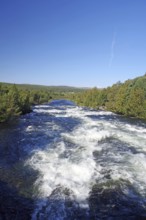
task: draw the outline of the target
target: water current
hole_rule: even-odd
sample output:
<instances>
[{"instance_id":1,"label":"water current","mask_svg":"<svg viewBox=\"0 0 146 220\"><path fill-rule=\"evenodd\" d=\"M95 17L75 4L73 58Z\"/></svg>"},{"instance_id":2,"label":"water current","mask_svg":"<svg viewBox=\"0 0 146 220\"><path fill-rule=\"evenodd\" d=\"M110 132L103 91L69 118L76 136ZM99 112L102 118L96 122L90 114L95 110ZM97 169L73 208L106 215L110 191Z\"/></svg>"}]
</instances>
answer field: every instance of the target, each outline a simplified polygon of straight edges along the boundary
<instances>
[{"instance_id":1,"label":"water current","mask_svg":"<svg viewBox=\"0 0 146 220\"><path fill-rule=\"evenodd\" d=\"M0 158L0 220L8 219L57 220L82 220L115 219L119 220L140 219L146 219L146 123L135 119L128 119L106 111L97 111L79 107L70 101L56 100L49 104L43 105L35 106L32 113L21 117L19 120L7 125L1 125L0 130L0 147L1 149Z\"/></svg>"}]
</instances>

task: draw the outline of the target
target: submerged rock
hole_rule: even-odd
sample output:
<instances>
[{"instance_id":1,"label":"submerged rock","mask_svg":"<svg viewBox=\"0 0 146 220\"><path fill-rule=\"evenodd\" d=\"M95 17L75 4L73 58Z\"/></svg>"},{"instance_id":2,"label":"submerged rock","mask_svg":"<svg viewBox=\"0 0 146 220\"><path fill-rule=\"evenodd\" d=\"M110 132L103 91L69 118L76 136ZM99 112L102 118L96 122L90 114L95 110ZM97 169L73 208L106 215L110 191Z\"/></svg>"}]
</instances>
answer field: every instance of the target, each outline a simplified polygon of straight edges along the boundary
<instances>
[{"instance_id":1,"label":"submerged rock","mask_svg":"<svg viewBox=\"0 0 146 220\"><path fill-rule=\"evenodd\" d=\"M8 186L6 183L2 182L0 182L0 220L14 220L12 219L19 220L31 220L31 218L32 212L34 208L33 205L34 201L31 199L29 199L19 195L17 191Z\"/></svg>"},{"instance_id":2,"label":"submerged rock","mask_svg":"<svg viewBox=\"0 0 146 220\"><path fill-rule=\"evenodd\" d=\"M129 220L130 219L141 219L145 218L146 220L146 203L139 202L139 198L140 196L137 192L135 188L131 185L129 181L126 181L122 179L115 181L113 180L109 180L106 182L94 185L91 190L89 200L90 214L93 218L94 219L116 219L120 220L125 219Z\"/></svg>"}]
</instances>

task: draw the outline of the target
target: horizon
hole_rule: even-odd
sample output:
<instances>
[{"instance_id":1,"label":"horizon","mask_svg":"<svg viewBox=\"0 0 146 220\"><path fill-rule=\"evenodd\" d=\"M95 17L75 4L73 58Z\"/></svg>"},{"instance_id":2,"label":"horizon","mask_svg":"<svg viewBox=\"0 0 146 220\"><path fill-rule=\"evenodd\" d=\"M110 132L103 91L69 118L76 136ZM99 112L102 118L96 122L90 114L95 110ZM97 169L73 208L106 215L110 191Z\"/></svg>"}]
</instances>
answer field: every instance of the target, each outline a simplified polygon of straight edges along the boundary
<instances>
[{"instance_id":1,"label":"horizon","mask_svg":"<svg viewBox=\"0 0 146 220\"><path fill-rule=\"evenodd\" d=\"M1 82L0 80L0 83L8 84L12 84L12 85L14 84L22 86L20 85L22 85L26 86L24 85L29 86L36 86L51 87L68 87L72 88L70 87L76 88L87 89L91 89L95 88L100 89L107 89L105 88L110 87L114 85L115 84L120 83L124 84L127 80L133 80L137 78L146 76L146 72L145 74L137 76L136 77L131 79L127 79L124 81L123 82L119 81L115 82L111 85L106 87L98 87L96 86L92 87L84 86L80 86L64 85L47 85L41 84L25 83L17 83L5 82Z\"/></svg>"},{"instance_id":2,"label":"horizon","mask_svg":"<svg viewBox=\"0 0 146 220\"><path fill-rule=\"evenodd\" d=\"M6 0L0 2L0 26L1 30L0 39L0 81L15 84L26 84L50 86L67 86L81 88L91 88L95 87L100 88L105 88L114 84L119 81L123 83L127 80L142 76L146 71L145 59L146 55L146 44L145 40L146 36L145 24L146 16L145 12L146 8L146 4L145 0L113 0L109 1L105 0L93 0L89 2L88 0L73 1L69 0L45 0L41 2L37 0L14 1Z\"/></svg>"},{"instance_id":3,"label":"horizon","mask_svg":"<svg viewBox=\"0 0 146 220\"><path fill-rule=\"evenodd\" d=\"M20 85L20 86L22 85L26 85L30 86L28 85L33 86L37 86L52 87L66 87L81 88L87 88L92 89L92 87L81 87L75 86L69 85L71 86L65 85L47 85L39 84L25 83L20 83L6 82L1 82L0 80L0 83L5 84Z\"/></svg>"}]
</instances>

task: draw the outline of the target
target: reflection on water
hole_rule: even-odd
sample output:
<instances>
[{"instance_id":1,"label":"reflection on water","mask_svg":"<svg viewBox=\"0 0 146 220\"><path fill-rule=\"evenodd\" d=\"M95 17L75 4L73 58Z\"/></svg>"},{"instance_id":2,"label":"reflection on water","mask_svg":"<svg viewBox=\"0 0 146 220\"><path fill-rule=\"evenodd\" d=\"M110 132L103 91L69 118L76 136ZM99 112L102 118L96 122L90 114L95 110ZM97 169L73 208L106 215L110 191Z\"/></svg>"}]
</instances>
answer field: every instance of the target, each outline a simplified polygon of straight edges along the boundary
<instances>
[{"instance_id":1,"label":"reflection on water","mask_svg":"<svg viewBox=\"0 0 146 220\"><path fill-rule=\"evenodd\" d=\"M61 100L57 100L47 105L42 105L34 107L34 111L27 115L23 116L20 120L13 124L5 126L1 126L0 131L1 154L0 157L0 176L1 184L0 199L4 198L9 201L2 204L1 215L8 219L19 218L22 208L24 211L21 219L32 219L41 220L46 219L53 220L60 219L64 220L85 219L146 219L146 123L137 120L124 118L110 112L100 111L93 111L75 106L72 102ZM19 206L15 205L19 202Z\"/></svg>"}]
</instances>

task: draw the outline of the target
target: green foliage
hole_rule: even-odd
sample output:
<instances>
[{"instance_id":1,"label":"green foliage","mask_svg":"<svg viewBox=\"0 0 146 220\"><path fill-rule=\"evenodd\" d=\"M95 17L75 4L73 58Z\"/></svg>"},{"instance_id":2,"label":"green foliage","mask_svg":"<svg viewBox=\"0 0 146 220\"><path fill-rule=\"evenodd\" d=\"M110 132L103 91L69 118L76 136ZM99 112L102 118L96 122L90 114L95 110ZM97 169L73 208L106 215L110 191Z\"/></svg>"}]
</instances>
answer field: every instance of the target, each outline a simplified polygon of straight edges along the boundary
<instances>
[{"instance_id":1,"label":"green foliage","mask_svg":"<svg viewBox=\"0 0 146 220\"><path fill-rule=\"evenodd\" d=\"M9 89L7 88L3 88L1 85L1 90L0 94L1 92L0 99L0 122L6 121L12 119L14 117L19 115L20 113L19 98L19 94L17 89L15 85L13 87L12 85Z\"/></svg>"},{"instance_id":2,"label":"green foliage","mask_svg":"<svg viewBox=\"0 0 146 220\"><path fill-rule=\"evenodd\" d=\"M132 88L131 92L129 96L129 98L126 104L126 110L125 114L129 116L129 115L131 116L143 118L146 118L146 101L144 91L142 88Z\"/></svg>"},{"instance_id":3,"label":"green foliage","mask_svg":"<svg viewBox=\"0 0 146 220\"><path fill-rule=\"evenodd\" d=\"M25 114L31 112L31 109L32 105L47 103L51 100L54 99L62 99L60 98L67 99L71 95L69 94L74 94L77 92L81 91L81 89L72 87L63 87L65 86L59 87L53 87L30 85L15 85L4 83L0 83L0 122L3 122L11 120L18 116L22 114Z\"/></svg>"},{"instance_id":4,"label":"green foliage","mask_svg":"<svg viewBox=\"0 0 146 220\"><path fill-rule=\"evenodd\" d=\"M31 107L30 96L30 92L28 91L25 92L21 91L19 93L19 107L21 111L21 114L23 114L31 112Z\"/></svg>"},{"instance_id":5,"label":"green foliage","mask_svg":"<svg viewBox=\"0 0 146 220\"><path fill-rule=\"evenodd\" d=\"M119 82L110 87L103 89L99 89L95 88L91 89L83 89L71 87L67 87L63 86L57 87L39 86L33 85L15 85L0 83L0 122L2 122L13 119L21 114L27 113L31 111L31 106L36 104L47 103L53 99L69 99L82 106L85 106L97 109L104 109L128 116L137 117L137 118L146 119L146 75L142 76L143 77L138 77L132 80L128 80L124 83Z\"/></svg>"},{"instance_id":6,"label":"green foliage","mask_svg":"<svg viewBox=\"0 0 146 220\"><path fill-rule=\"evenodd\" d=\"M144 75L144 76L136 78L132 80L128 80L124 83L117 83L112 86L105 89L99 89L95 88L88 90L87 90L76 95L71 97L71 99L77 103L79 105L85 106L97 109L104 109L121 114L128 116L137 117L137 118L146 119L146 75Z\"/></svg>"}]
</instances>

